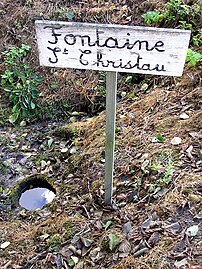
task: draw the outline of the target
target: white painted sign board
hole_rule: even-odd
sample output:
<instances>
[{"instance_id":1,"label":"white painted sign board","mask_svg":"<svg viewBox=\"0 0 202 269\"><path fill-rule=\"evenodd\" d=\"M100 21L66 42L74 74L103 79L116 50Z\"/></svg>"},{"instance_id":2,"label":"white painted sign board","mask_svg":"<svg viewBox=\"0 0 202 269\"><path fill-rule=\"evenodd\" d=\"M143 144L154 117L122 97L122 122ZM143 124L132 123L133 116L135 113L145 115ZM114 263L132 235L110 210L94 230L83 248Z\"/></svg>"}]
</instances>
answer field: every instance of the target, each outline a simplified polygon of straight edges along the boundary
<instances>
[{"instance_id":1,"label":"white painted sign board","mask_svg":"<svg viewBox=\"0 0 202 269\"><path fill-rule=\"evenodd\" d=\"M132 73L139 73L172 76L181 76L184 65L191 32L187 30L146 27L132 26L110 25L83 23L54 21L44 21L40 20L35 22L36 26L36 31L39 53L40 64L44 66L97 70Z\"/></svg>"},{"instance_id":2,"label":"white painted sign board","mask_svg":"<svg viewBox=\"0 0 202 269\"><path fill-rule=\"evenodd\" d=\"M106 82L107 95L106 98L106 126L105 175L105 204L110 205L112 201L113 177L114 155L115 133L116 98L117 78L117 72L138 73L171 76L181 76L182 74L189 42L191 31L175 29L169 29L146 27L95 24L71 22L40 21L35 21L36 31L39 53L39 59L42 66L100 70L107 71Z\"/></svg>"}]
</instances>

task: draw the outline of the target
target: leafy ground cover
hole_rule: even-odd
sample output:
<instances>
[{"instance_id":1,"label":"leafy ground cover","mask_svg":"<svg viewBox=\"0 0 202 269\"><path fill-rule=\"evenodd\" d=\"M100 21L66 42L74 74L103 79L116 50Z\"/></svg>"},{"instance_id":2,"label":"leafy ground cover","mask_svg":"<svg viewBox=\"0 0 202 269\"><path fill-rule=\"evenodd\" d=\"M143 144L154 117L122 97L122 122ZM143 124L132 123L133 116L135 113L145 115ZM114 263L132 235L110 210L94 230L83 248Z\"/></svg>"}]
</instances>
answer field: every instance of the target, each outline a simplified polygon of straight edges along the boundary
<instances>
[{"instance_id":1,"label":"leafy ground cover","mask_svg":"<svg viewBox=\"0 0 202 269\"><path fill-rule=\"evenodd\" d=\"M56 1L17 1L3 0L0 5L0 14L2 21L0 30L1 50L5 51L14 46L29 44L33 49L27 56L27 60L34 73L44 78L44 82L39 87L40 93L39 106L42 110L37 110L35 118L26 119L13 126L8 121L12 109L2 87L1 89L0 142L0 202L0 265L2 269L11 268L124 268L164 268L179 268L200 269L202 262L202 174L201 159L202 155L201 140L202 113L201 102L201 62L191 67L187 65L181 78L169 78L143 75L119 74L118 81L118 93L114 184L113 205L107 208L103 203L103 193L105 126L105 73L88 71L40 68L38 64L34 30L34 19L41 17L48 19L56 18L64 20L141 25L146 25L141 15L146 12L165 8L165 1L79 1ZM53 184L57 192L56 200L39 211L27 211L19 207L15 196L18 184L23 179L32 174L44 177ZM0 74L5 73L5 64L2 56L0 67ZM201 54L201 48L193 44L191 48ZM200 33L201 25L198 19L197 34ZM185 4L191 6L196 3L187 0Z\"/></svg>"}]
</instances>

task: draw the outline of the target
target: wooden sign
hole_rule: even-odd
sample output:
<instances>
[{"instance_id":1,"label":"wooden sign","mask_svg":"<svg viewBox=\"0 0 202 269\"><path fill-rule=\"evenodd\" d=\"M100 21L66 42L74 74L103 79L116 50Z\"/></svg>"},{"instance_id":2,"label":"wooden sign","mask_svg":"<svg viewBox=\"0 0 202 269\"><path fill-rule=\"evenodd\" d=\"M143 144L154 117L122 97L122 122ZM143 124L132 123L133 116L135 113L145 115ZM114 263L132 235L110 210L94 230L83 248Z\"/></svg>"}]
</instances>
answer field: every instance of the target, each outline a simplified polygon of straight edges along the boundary
<instances>
[{"instance_id":1,"label":"wooden sign","mask_svg":"<svg viewBox=\"0 0 202 269\"><path fill-rule=\"evenodd\" d=\"M40 64L44 66L84 69L98 70L119 72L136 73L172 76L181 76L184 65L191 32L187 30L132 26L110 25L71 22L49 21L41 21L36 21L36 32L38 44Z\"/></svg>"},{"instance_id":2,"label":"wooden sign","mask_svg":"<svg viewBox=\"0 0 202 269\"><path fill-rule=\"evenodd\" d=\"M109 206L112 202L113 179L114 159L116 105L117 72L137 73L172 76L181 76L182 74L189 42L191 31L175 29L167 29L147 27L93 24L85 23L77 23L49 21L36 21L36 31L39 53L40 64L44 66L99 70L106 71L106 130L105 169L105 204Z\"/></svg>"}]
</instances>

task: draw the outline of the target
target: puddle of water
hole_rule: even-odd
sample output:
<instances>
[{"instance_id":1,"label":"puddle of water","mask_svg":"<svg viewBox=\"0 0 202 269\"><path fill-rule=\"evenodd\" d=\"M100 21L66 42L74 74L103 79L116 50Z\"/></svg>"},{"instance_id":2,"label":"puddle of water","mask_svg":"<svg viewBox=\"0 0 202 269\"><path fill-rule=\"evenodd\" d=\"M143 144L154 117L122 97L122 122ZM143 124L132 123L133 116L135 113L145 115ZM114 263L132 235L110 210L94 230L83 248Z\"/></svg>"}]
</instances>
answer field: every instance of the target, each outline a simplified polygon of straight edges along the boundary
<instances>
[{"instance_id":1,"label":"puddle of water","mask_svg":"<svg viewBox=\"0 0 202 269\"><path fill-rule=\"evenodd\" d=\"M22 193L21 198L20 196L19 204L26 209L31 210L41 209L44 205L50 203L55 197L55 193L46 188L33 188Z\"/></svg>"}]
</instances>

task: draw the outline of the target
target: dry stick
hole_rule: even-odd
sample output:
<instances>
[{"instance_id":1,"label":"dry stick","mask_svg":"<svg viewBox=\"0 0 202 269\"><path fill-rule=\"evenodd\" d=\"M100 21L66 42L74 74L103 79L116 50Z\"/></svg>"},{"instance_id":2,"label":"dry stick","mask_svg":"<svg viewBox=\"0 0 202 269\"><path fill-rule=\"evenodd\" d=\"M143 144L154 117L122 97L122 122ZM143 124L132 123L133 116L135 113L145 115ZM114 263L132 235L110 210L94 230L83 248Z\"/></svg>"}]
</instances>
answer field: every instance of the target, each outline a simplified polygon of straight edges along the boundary
<instances>
[{"instance_id":1,"label":"dry stick","mask_svg":"<svg viewBox=\"0 0 202 269\"><path fill-rule=\"evenodd\" d=\"M0 267L0 269L7 269L12 263L11 259L10 261L7 262L4 266Z\"/></svg>"},{"instance_id":2,"label":"dry stick","mask_svg":"<svg viewBox=\"0 0 202 269\"><path fill-rule=\"evenodd\" d=\"M117 80L117 72L107 72L106 81L106 139L105 160L105 204L107 205L111 205L112 201L113 180L114 158L115 133L115 129L116 109L116 102Z\"/></svg>"}]
</instances>

